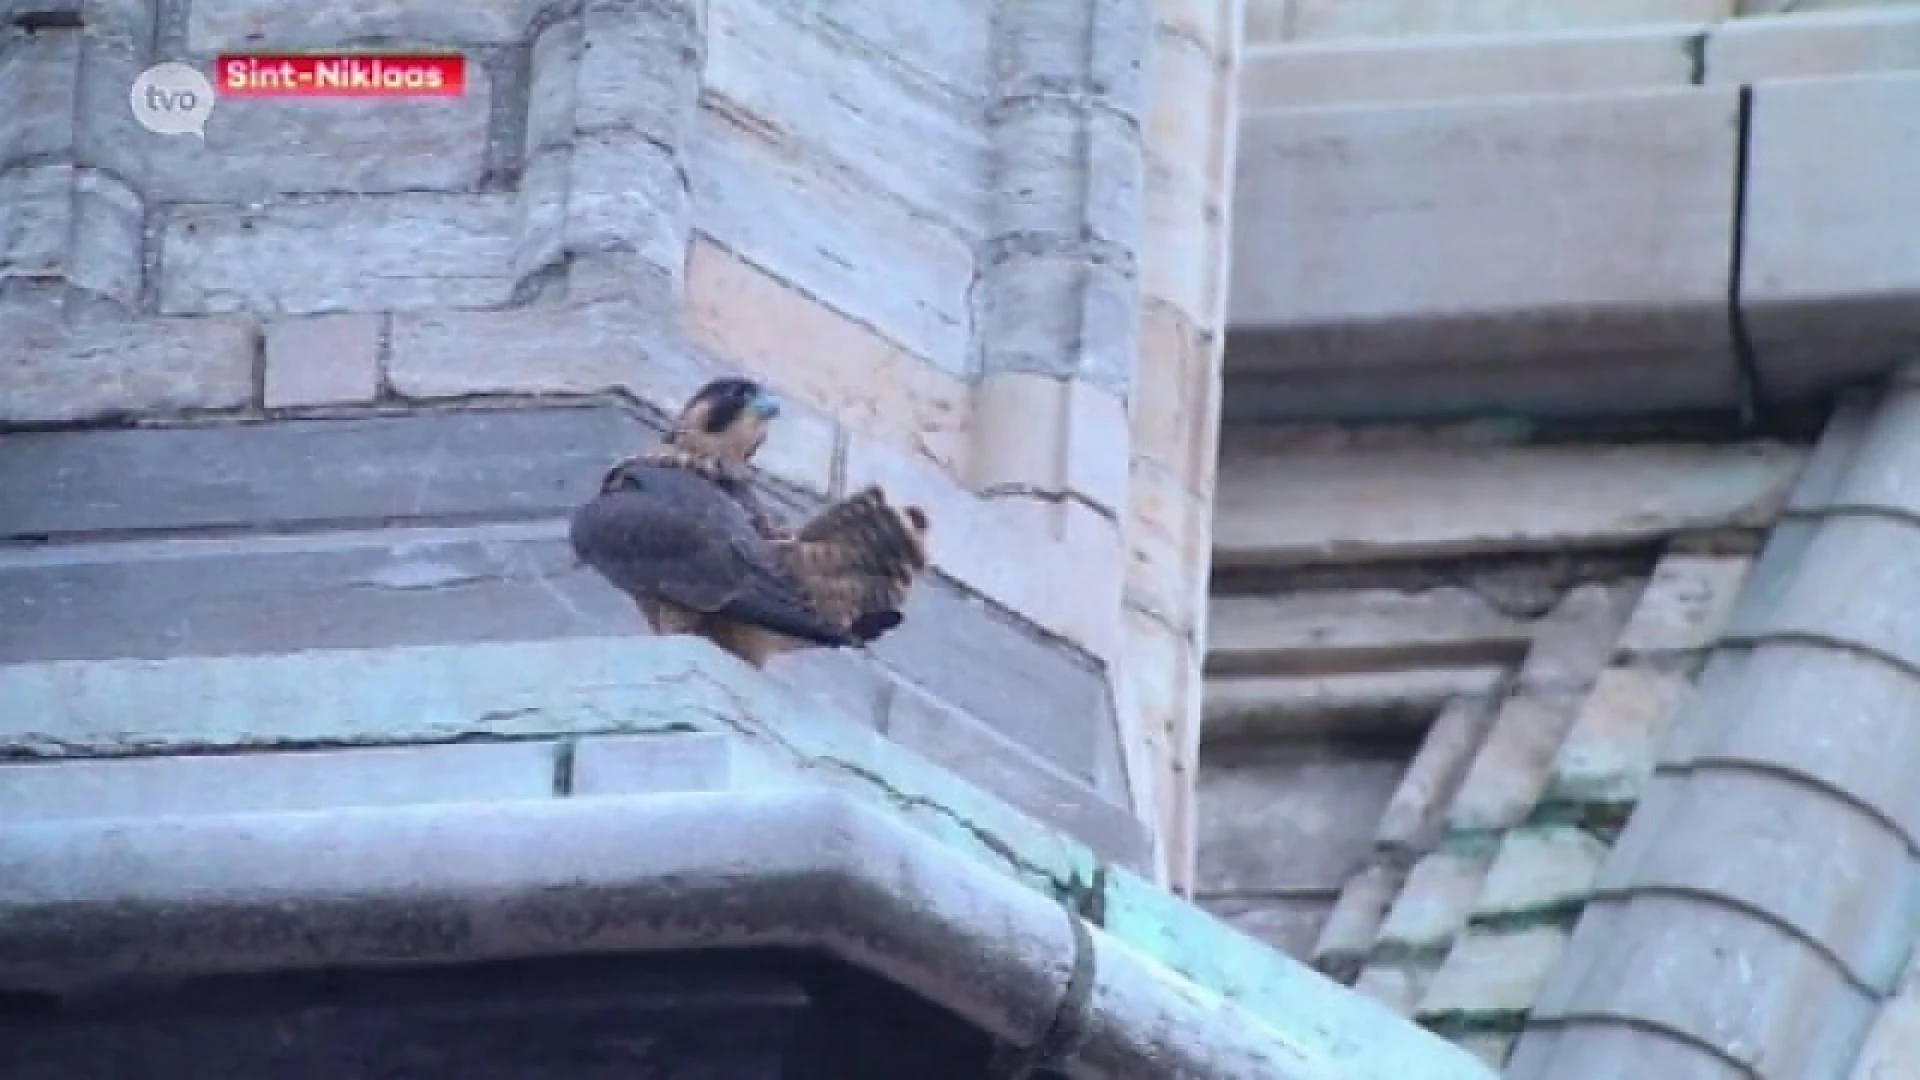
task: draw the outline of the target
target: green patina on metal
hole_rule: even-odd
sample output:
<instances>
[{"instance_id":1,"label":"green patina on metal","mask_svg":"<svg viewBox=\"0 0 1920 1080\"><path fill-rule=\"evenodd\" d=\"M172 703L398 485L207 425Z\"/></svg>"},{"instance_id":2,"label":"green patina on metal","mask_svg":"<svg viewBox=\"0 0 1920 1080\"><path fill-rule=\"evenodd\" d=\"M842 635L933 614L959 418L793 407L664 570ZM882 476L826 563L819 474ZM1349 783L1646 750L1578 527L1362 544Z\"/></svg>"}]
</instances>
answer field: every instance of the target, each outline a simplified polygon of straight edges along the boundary
<instances>
[{"instance_id":1,"label":"green patina on metal","mask_svg":"<svg viewBox=\"0 0 1920 1080\"><path fill-rule=\"evenodd\" d=\"M481 738L578 737L608 734L715 732L737 737L748 773L816 781L879 803L945 845L1070 905L1140 954L1253 1012L1285 1039L1352 1080L1489 1080L1494 1074L1472 1055L1336 984L1133 873L1103 865L1088 848L866 727L839 716L701 642L682 638L588 638L561 641L321 651L270 657L38 664L0 668L0 747L41 755L96 755L298 744L371 745Z\"/></svg>"}]
</instances>

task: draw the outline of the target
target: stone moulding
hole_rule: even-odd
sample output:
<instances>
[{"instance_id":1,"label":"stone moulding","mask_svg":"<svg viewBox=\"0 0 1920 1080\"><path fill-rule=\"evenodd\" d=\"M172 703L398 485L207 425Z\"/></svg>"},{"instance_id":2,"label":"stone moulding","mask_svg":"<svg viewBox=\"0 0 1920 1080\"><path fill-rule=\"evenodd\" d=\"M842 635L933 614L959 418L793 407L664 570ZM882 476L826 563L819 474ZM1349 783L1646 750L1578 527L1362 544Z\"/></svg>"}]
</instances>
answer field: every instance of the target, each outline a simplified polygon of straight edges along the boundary
<instances>
[{"instance_id":1,"label":"stone moulding","mask_svg":"<svg viewBox=\"0 0 1920 1080\"><path fill-rule=\"evenodd\" d=\"M820 950L928 997L1012 1045L1031 1046L1063 1020L1081 1032L1064 1062L1068 1075L1288 1080L1376 1075L1373 1069L1343 1067L1320 1048L1284 1038L1241 1006L1191 984L1047 900L842 795L820 791L780 791L134 819L81 819L0 831L0 988L57 992L106 978L522 958L541 955L782 946ZM1401 1063L1405 1076L1471 1076L1441 1059Z\"/></svg>"}]
</instances>

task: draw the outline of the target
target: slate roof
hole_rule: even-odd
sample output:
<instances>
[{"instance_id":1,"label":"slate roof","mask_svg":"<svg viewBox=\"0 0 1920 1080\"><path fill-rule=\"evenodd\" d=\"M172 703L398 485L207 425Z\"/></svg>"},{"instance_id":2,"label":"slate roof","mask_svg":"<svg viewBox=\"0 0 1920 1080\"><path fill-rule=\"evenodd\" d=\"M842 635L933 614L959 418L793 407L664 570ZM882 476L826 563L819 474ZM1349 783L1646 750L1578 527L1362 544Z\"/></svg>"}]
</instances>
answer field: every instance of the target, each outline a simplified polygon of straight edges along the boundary
<instances>
[{"instance_id":1,"label":"slate roof","mask_svg":"<svg viewBox=\"0 0 1920 1080\"><path fill-rule=\"evenodd\" d=\"M1904 551L1920 515L1920 419L1920 388L1896 385L1882 402L1854 399L1836 412L1784 498L1775 496L1762 529L1747 510L1731 535L1698 521L1675 531L1644 574L1574 586L1528 627L1524 654L1504 660L1500 694L1477 693L1463 680L1435 712L1379 818L1366 859L1341 887L1306 954L1319 967L1525 1080L1612 1077L1881 1080L1920 1076L1920 973L1910 955L1920 919L1914 863L1920 804L1912 778L1920 737L1920 560ZM1216 604L1215 642L1230 670L1253 656L1239 604ZM1433 628L1400 626L1392 650L1370 641L1373 656L1437 655ZM1296 666L1354 626L1330 633L1298 627L1288 645ZM1453 642L1456 658L1510 642L1511 620ZM1582 515L1564 507L1569 541L1576 540Z\"/></svg>"}]
</instances>

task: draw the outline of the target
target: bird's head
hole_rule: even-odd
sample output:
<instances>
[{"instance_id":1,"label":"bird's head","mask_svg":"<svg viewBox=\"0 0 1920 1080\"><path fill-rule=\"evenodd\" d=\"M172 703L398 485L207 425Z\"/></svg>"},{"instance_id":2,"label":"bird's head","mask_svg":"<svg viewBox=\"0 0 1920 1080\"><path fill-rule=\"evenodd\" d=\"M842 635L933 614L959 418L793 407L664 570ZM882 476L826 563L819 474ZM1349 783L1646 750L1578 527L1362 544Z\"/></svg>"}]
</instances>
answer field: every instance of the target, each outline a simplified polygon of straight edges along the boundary
<instances>
[{"instance_id":1,"label":"bird's head","mask_svg":"<svg viewBox=\"0 0 1920 1080\"><path fill-rule=\"evenodd\" d=\"M682 410L669 440L682 449L709 455L729 466L745 466L766 440L771 422L780 414L781 404L777 396L755 381L738 377L725 377L712 380L695 393Z\"/></svg>"}]
</instances>

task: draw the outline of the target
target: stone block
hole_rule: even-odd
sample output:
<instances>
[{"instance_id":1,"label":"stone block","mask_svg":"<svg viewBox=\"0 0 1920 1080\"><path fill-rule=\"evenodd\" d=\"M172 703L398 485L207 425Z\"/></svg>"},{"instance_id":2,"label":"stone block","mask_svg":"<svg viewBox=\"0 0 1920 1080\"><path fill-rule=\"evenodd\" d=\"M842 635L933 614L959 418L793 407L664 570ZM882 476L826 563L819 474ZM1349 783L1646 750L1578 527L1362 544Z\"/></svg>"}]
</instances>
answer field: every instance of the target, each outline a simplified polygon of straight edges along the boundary
<instances>
[{"instance_id":1,"label":"stone block","mask_svg":"<svg viewBox=\"0 0 1920 1080\"><path fill-rule=\"evenodd\" d=\"M955 98L898 75L898 61L872 48L850 48L826 27L806 17L805 7L759 0L734 0L709 7L704 93L724 100L726 111L752 118L750 128L779 134L780 152L840 175L852 191L910 208L915 216L940 223L961 237L976 239L983 235L989 146L981 115ZM962 4L939 21L980 19L988 14L979 6ZM730 213L757 213L750 204L735 204Z\"/></svg>"},{"instance_id":2,"label":"stone block","mask_svg":"<svg viewBox=\"0 0 1920 1080\"><path fill-rule=\"evenodd\" d=\"M99 170L77 169L73 175L71 231L67 237L66 274L69 285L105 296L129 311L140 310L146 277L146 233L148 209L143 199L121 179Z\"/></svg>"},{"instance_id":3,"label":"stone block","mask_svg":"<svg viewBox=\"0 0 1920 1080\"><path fill-rule=\"evenodd\" d=\"M1705 38L1704 77L1709 84L1742 84L1789 78L1839 76L1920 69L1920 18L1909 6L1880 4L1861 10L1835 11L1802 10L1813 6L1801 2L1789 18L1750 17L1730 20L1714 28Z\"/></svg>"},{"instance_id":4,"label":"stone block","mask_svg":"<svg viewBox=\"0 0 1920 1080\"><path fill-rule=\"evenodd\" d=\"M49 30L30 33L8 26L4 56L0 58L0 99L11 104L0 120L0 171L31 161L51 159L66 155L73 147L76 83L83 34L73 30Z\"/></svg>"},{"instance_id":5,"label":"stone block","mask_svg":"<svg viewBox=\"0 0 1920 1080\"><path fill-rule=\"evenodd\" d=\"M729 735L697 732L598 737L579 740L573 748L570 795L575 797L721 791L735 787L739 781L735 739Z\"/></svg>"},{"instance_id":6,"label":"stone block","mask_svg":"<svg viewBox=\"0 0 1920 1080\"><path fill-rule=\"evenodd\" d=\"M1390 758L1338 758L1280 746L1236 748L1231 754L1210 749L1197 783L1198 830L1197 893L1322 892L1331 898L1362 868L1370 852L1374 821L1397 781L1402 765Z\"/></svg>"},{"instance_id":7,"label":"stone block","mask_svg":"<svg viewBox=\"0 0 1920 1080\"><path fill-rule=\"evenodd\" d=\"M1788 495L1803 456L1800 449L1767 442L1726 447L1498 448L1349 450L1331 453L1277 451L1224 439L1214 529L1214 563L1222 567L1318 565L1619 546L1685 532L1770 526Z\"/></svg>"},{"instance_id":8,"label":"stone block","mask_svg":"<svg viewBox=\"0 0 1920 1080\"><path fill-rule=\"evenodd\" d=\"M1334 362L1349 370L1462 365L1544 366L1559 359L1659 354L1677 366L1729 371L1732 345L1726 315L1738 126L1737 93L1690 88L1627 94L1270 112L1242 120L1236 184L1230 326L1263 336L1263 349L1243 353L1241 367L1271 375L1325 370Z\"/></svg>"},{"instance_id":9,"label":"stone block","mask_svg":"<svg viewBox=\"0 0 1920 1080\"><path fill-rule=\"evenodd\" d=\"M1240 109L1245 113L1304 106L1369 105L1534 96L1594 94L1689 85L1695 82L1701 27L1677 23L1540 33L1514 32L1440 38L1400 37L1271 44L1248 50L1242 65Z\"/></svg>"},{"instance_id":10,"label":"stone block","mask_svg":"<svg viewBox=\"0 0 1920 1080\"><path fill-rule=\"evenodd\" d=\"M1574 718L1573 704L1563 700L1522 695L1509 699L1501 709L1490 732L1466 774L1445 819L1449 832L1474 832L1504 830L1520 824L1532 813L1548 786L1551 762Z\"/></svg>"},{"instance_id":11,"label":"stone block","mask_svg":"<svg viewBox=\"0 0 1920 1080\"><path fill-rule=\"evenodd\" d=\"M835 300L849 316L955 376L965 377L973 371L971 291L975 272L972 250L963 237L871 193L797 148L710 101L699 111L698 136L689 167L695 227L724 247L802 292Z\"/></svg>"},{"instance_id":12,"label":"stone block","mask_svg":"<svg viewBox=\"0 0 1920 1080\"><path fill-rule=\"evenodd\" d=\"M1696 652L1713 646L1724 628L1753 561L1749 556L1696 556L1675 554L1664 557L1656 567L1617 644L1621 655L1633 656Z\"/></svg>"},{"instance_id":13,"label":"stone block","mask_svg":"<svg viewBox=\"0 0 1920 1080\"><path fill-rule=\"evenodd\" d=\"M8 327L9 339L0 349L0 423L66 423L134 412L162 414L191 410L237 408L252 400L257 333L250 321L236 318L189 318L129 321L117 316L64 318L58 296L18 295L0 301L0 324Z\"/></svg>"},{"instance_id":14,"label":"stone block","mask_svg":"<svg viewBox=\"0 0 1920 1080\"><path fill-rule=\"evenodd\" d=\"M254 211L224 206L169 209L160 224L160 306L165 314L197 314L247 311L263 315L334 312L497 307L509 302L515 284L510 265L520 218L513 198L504 196L394 195L378 198L350 198L281 203Z\"/></svg>"},{"instance_id":15,"label":"stone block","mask_svg":"<svg viewBox=\"0 0 1920 1080\"><path fill-rule=\"evenodd\" d=\"M1489 700L1461 699L1447 703L1436 717L1381 814L1375 840L1379 849L1402 856L1428 854L1441 840L1445 811L1498 714Z\"/></svg>"},{"instance_id":16,"label":"stone block","mask_svg":"<svg viewBox=\"0 0 1920 1080\"><path fill-rule=\"evenodd\" d=\"M188 48L197 53L249 50L337 48L350 41L377 39L432 42L459 45L513 45L524 32L532 8L522 0L484 0L451 8L412 4L395 5L372 0L348 0L304 15L278 7L265 7L242 0L194 0L186 24Z\"/></svg>"},{"instance_id":17,"label":"stone block","mask_svg":"<svg viewBox=\"0 0 1920 1080\"><path fill-rule=\"evenodd\" d=\"M1912 891L1917 877L1903 836L1878 818L1809 785L1788 778L1746 769L1700 768L1684 782L1679 799L1659 821L1631 824L1632 844L1626 836L1599 881L1607 893L1675 892L1704 897L1725 897L1741 909L1762 914L1834 958L1860 986L1889 987L1907 958Z\"/></svg>"},{"instance_id":18,"label":"stone block","mask_svg":"<svg viewBox=\"0 0 1920 1080\"><path fill-rule=\"evenodd\" d=\"M490 133L493 90L487 67L477 62L468 63L468 89L463 95L426 104L419 101L264 99L215 105L202 140L157 137L139 128L127 104L128 84L147 63L140 55L95 40L89 23L89 63L81 67L76 162L126 179L158 204L268 203L284 195L361 195L469 191L480 186L491 165ZM210 56L187 59L211 71ZM437 253L429 246L414 253L428 258ZM395 224L394 236L407 232L405 224Z\"/></svg>"},{"instance_id":19,"label":"stone block","mask_svg":"<svg viewBox=\"0 0 1920 1080\"><path fill-rule=\"evenodd\" d=\"M1226 224L1229 204L1224 192L1185 186L1156 155L1149 155L1142 211L1143 216L1138 288L1144 299L1162 301L1203 331L1214 331L1222 325L1222 303L1225 287L1223 263L1231 243Z\"/></svg>"},{"instance_id":20,"label":"stone block","mask_svg":"<svg viewBox=\"0 0 1920 1080\"><path fill-rule=\"evenodd\" d=\"M1126 512L1129 489L1129 426L1125 401L1083 380L1013 372L993 372L976 384L973 393L973 436L969 470L973 488L990 494L1000 488L1012 493L1076 497L1113 516Z\"/></svg>"},{"instance_id":21,"label":"stone block","mask_svg":"<svg viewBox=\"0 0 1920 1080\"><path fill-rule=\"evenodd\" d=\"M20 823L60 818L194 815L546 798L553 794L554 748L550 743L519 742L336 750L287 751L0 765L0 822Z\"/></svg>"},{"instance_id":22,"label":"stone block","mask_svg":"<svg viewBox=\"0 0 1920 1080\"><path fill-rule=\"evenodd\" d=\"M1703 897L1663 893L1635 896L1630 904L1590 905L1566 948L1570 963L1558 964L1534 1003L1534 1024L1601 1015L1635 1027L1671 1033L1668 1040L1635 1040L1640 1046L1683 1043L1713 1047L1736 1064L1735 1071L1699 1071L1697 1066L1647 1075L1702 1077L1742 1076L1769 1069L1782 1076L1820 1075L1853 1055L1879 1002L1848 979L1828 957L1770 919L1753 916ZM1516 1054L1510 1073L1533 1080L1563 1076L1574 1058L1528 1050L1527 1039ZM1628 1055L1625 1061L1663 1064L1660 1058ZM1702 993L1710 985L1739 992Z\"/></svg>"},{"instance_id":23,"label":"stone block","mask_svg":"<svg viewBox=\"0 0 1920 1080\"><path fill-rule=\"evenodd\" d=\"M966 102L978 101L991 84L996 6L989 0L970 0L909 11L888 0L787 0L779 6L789 17L829 30L819 36L825 44L851 48L881 59L911 85L924 92L935 90Z\"/></svg>"},{"instance_id":24,"label":"stone block","mask_svg":"<svg viewBox=\"0 0 1920 1080\"><path fill-rule=\"evenodd\" d=\"M1577 826L1541 826L1516 829L1504 837L1473 904L1471 920L1494 922L1573 914L1591 897L1600 866L1608 853L1608 846L1596 836Z\"/></svg>"},{"instance_id":25,"label":"stone block","mask_svg":"<svg viewBox=\"0 0 1920 1080\"><path fill-rule=\"evenodd\" d=\"M1412 738L1425 729L1439 711L1457 698L1486 699L1497 693L1509 679L1507 669L1493 666L1471 666L1297 677L1218 676L1208 680L1203 711L1207 739L1224 742L1252 738L1295 740L1347 736Z\"/></svg>"},{"instance_id":26,"label":"stone block","mask_svg":"<svg viewBox=\"0 0 1920 1080\"><path fill-rule=\"evenodd\" d=\"M948 582L924 578L909 597L901 630L884 636L870 650L885 667L1031 750L1080 782L1090 785L1103 770L1099 757L1115 751L1114 720L1100 672L1080 654L1037 638L1026 629Z\"/></svg>"},{"instance_id":27,"label":"stone block","mask_svg":"<svg viewBox=\"0 0 1920 1080\"><path fill-rule=\"evenodd\" d=\"M379 315L363 313L288 317L269 321L265 328L266 357L264 403L267 408L311 406L373 401L380 393L381 342L385 320Z\"/></svg>"},{"instance_id":28,"label":"stone block","mask_svg":"<svg viewBox=\"0 0 1920 1080\"><path fill-rule=\"evenodd\" d=\"M661 341L659 327L636 308L610 302L498 311L426 311L396 313L391 320L387 375L390 387L401 396L417 398L452 397L480 394L582 394L624 389L670 416L703 381L717 372L683 348Z\"/></svg>"},{"instance_id":29,"label":"stone block","mask_svg":"<svg viewBox=\"0 0 1920 1080\"><path fill-rule=\"evenodd\" d=\"M1435 957L1442 954L1466 926L1472 906L1488 868L1487 856L1463 852L1441 851L1425 856L1413 865L1401 892L1380 931L1377 955L1385 957Z\"/></svg>"},{"instance_id":30,"label":"stone block","mask_svg":"<svg viewBox=\"0 0 1920 1080\"><path fill-rule=\"evenodd\" d=\"M1218 448L1210 436L1214 429L1207 414L1215 405L1218 351L1213 340L1170 304L1148 297L1143 298L1139 329L1140 353L1135 377L1136 391L1130 398L1132 453L1182 477L1188 489L1211 496L1211 479Z\"/></svg>"},{"instance_id":31,"label":"stone block","mask_svg":"<svg viewBox=\"0 0 1920 1080\"><path fill-rule=\"evenodd\" d=\"M1415 1015L1420 1021L1503 1020L1510 1023L1530 1010L1538 989L1566 946L1567 933L1553 927L1540 927L1514 931L1470 930L1456 942L1429 985Z\"/></svg>"},{"instance_id":32,"label":"stone block","mask_svg":"<svg viewBox=\"0 0 1920 1080\"><path fill-rule=\"evenodd\" d=\"M1920 328L1920 256L1904 239L1906 227L1920 211L1920 186L1909 182L1914 170L1913 148L1920 143L1920 72L1828 79L1769 82L1754 87L1747 186L1745 246L1740 299L1770 394L1789 394L1880 371L1904 355L1904 345Z\"/></svg>"},{"instance_id":33,"label":"stone block","mask_svg":"<svg viewBox=\"0 0 1920 1080\"><path fill-rule=\"evenodd\" d=\"M1021 372L1082 380L1122 398L1130 397L1138 358L1138 289L1129 269L1094 261L1080 253L1067 254L1014 252L982 270L978 295L980 317L987 328L980 343L983 371L990 373Z\"/></svg>"},{"instance_id":34,"label":"stone block","mask_svg":"<svg viewBox=\"0 0 1920 1080\"><path fill-rule=\"evenodd\" d=\"M1715 21L1732 16L1736 0L1481 0L1436 5L1429 0L1375 0L1363 4L1345 0L1292 0L1290 36L1298 40L1586 29L1635 24Z\"/></svg>"},{"instance_id":35,"label":"stone block","mask_svg":"<svg viewBox=\"0 0 1920 1080\"><path fill-rule=\"evenodd\" d=\"M1125 569L1126 601L1184 632L1194 632L1206 611L1211 513L1205 499L1185 488L1177 477L1149 461L1136 460L1132 468L1132 500L1125 530L1128 557Z\"/></svg>"},{"instance_id":36,"label":"stone block","mask_svg":"<svg viewBox=\"0 0 1920 1080\"><path fill-rule=\"evenodd\" d=\"M1302 674L1402 668L1448 664L1519 663L1533 639L1533 626L1526 620L1503 613L1470 589L1450 586L1415 592L1389 589L1298 590L1266 594L1221 594L1213 596L1208 607L1209 670L1218 672L1253 671L1275 674Z\"/></svg>"},{"instance_id":37,"label":"stone block","mask_svg":"<svg viewBox=\"0 0 1920 1080\"><path fill-rule=\"evenodd\" d=\"M694 343L824 411L846 426L929 460L957 480L965 466L972 408L967 382L911 354L852 319L705 239L696 238L687 256L687 322Z\"/></svg>"},{"instance_id":38,"label":"stone block","mask_svg":"<svg viewBox=\"0 0 1920 1080\"><path fill-rule=\"evenodd\" d=\"M1150 845L1147 827L1125 810L1124 794L1099 791L1084 779L1076 778L1009 737L995 730L987 717L970 715L904 682L893 689L883 730L891 739L1038 820L1077 838L1103 858L1139 871L1150 861Z\"/></svg>"},{"instance_id":39,"label":"stone block","mask_svg":"<svg viewBox=\"0 0 1920 1080\"><path fill-rule=\"evenodd\" d=\"M617 131L646 140L661 156L678 157L692 134L692 122L700 91L700 71L707 48L699 23L709 23L732 5L714 5L712 18L707 13L710 6L697 0L641 0L637 4L585 5L581 15L583 48L564 65L574 70L574 126L579 133L608 137Z\"/></svg>"},{"instance_id":40,"label":"stone block","mask_svg":"<svg viewBox=\"0 0 1920 1080\"><path fill-rule=\"evenodd\" d=\"M1688 740L1677 739L1669 756L1678 764L1721 762L1804 778L1821 787L1840 792L1897 825L1913 844L1920 845L1920 799L1913 790L1910 762L1920 755L1920 727L1909 719L1920 714L1920 680L1867 654L1804 643L1777 643L1763 646L1717 694L1704 683L1687 708ZM1817 717L1818 737L1808 737Z\"/></svg>"},{"instance_id":41,"label":"stone block","mask_svg":"<svg viewBox=\"0 0 1920 1080\"><path fill-rule=\"evenodd\" d=\"M564 521L438 529L377 529L298 535L69 543L0 560L0 662L268 655L311 649L362 649L461 641L502 641L644 634L631 601L578 564L565 537ZM140 520L143 500L170 494L202 499L204 492L161 484L153 495L132 498L126 519ZM340 466L338 458L326 465L379 486L395 478ZM264 517L241 528L274 529L279 523ZM237 484L229 490L235 503L251 489ZM9 506L0 516L11 532L14 516Z\"/></svg>"},{"instance_id":42,"label":"stone block","mask_svg":"<svg viewBox=\"0 0 1920 1080\"><path fill-rule=\"evenodd\" d=\"M1082 103L1051 92L1018 93L995 107L991 124L995 166L989 247L1003 257L1012 251L1078 253L1118 266L1131 267L1138 253L1142 188L1140 135L1132 117L1117 113L1109 96Z\"/></svg>"},{"instance_id":43,"label":"stone block","mask_svg":"<svg viewBox=\"0 0 1920 1080\"><path fill-rule=\"evenodd\" d=\"M73 202L73 168L65 163L0 168L0 204L7 208L6 216L0 219L0 272L7 276L50 278L63 275L67 261Z\"/></svg>"},{"instance_id":44,"label":"stone block","mask_svg":"<svg viewBox=\"0 0 1920 1080\"><path fill-rule=\"evenodd\" d=\"M1572 587L1534 627L1533 642L1520 668L1517 684L1521 690L1554 699L1584 693L1607 665L1623 625L1628 620L1643 589L1638 581L1589 583Z\"/></svg>"},{"instance_id":45,"label":"stone block","mask_svg":"<svg viewBox=\"0 0 1920 1080\"><path fill-rule=\"evenodd\" d=\"M1131 802L1141 816L1156 822L1166 847L1178 847L1183 862L1194 854L1192 801L1201 737L1200 701L1205 690L1192 639L1146 613L1129 606L1122 611L1120 656L1108 669L1115 694Z\"/></svg>"},{"instance_id":46,"label":"stone block","mask_svg":"<svg viewBox=\"0 0 1920 1080\"><path fill-rule=\"evenodd\" d=\"M1343 983L1351 983L1374 946L1379 930L1403 883L1404 874L1396 869L1376 865L1363 870L1347 882L1329 914L1311 951L1312 961L1316 969Z\"/></svg>"},{"instance_id":47,"label":"stone block","mask_svg":"<svg viewBox=\"0 0 1920 1080\"><path fill-rule=\"evenodd\" d=\"M685 257L690 204L681 162L642 133L617 128L578 134L566 154L564 212L559 218L558 248L570 254L633 255L675 283L681 278ZM541 248L530 226L524 241Z\"/></svg>"},{"instance_id":48,"label":"stone block","mask_svg":"<svg viewBox=\"0 0 1920 1080\"><path fill-rule=\"evenodd\" d=\"M435 412L417 415L286 421L269 424L12 434L0 459L0 491L32 491L37 497L0 503L0 535L12 537L145 530L225 530L270 522L287 531L314 531L314 526L461 519L563 518L590 495L609 462L655 436L651 429L623 409L599 406Z\"/></svg>"},{"instance_id":49,"label":"stone block","mask_svg":"<svg viewBox=\"0 0 1920 1080\"><path fill-rule=\"evenodd\" d=\"M1233 75L1224 68L1221 56L1206 49L1195 40L1165 33L1155 35L1149 62L1153 91L1143 136L1158 162L1164 163L1176 186L1185 191L1205 193L1212 187L1212 174L1222 167L1222 155L1231 136L1228 116L1220 107L1233 91Z\"/></svg>"},{"instance_id":50,"label":"stone block","mask_svg":"<svg viewBox=\"0 0 1920 1080\"><path fill-rule=\"evenodd\" d=\"M1654 770L1660 745L1692 683L1685 676L1670 672L1615 667L1603 671L1582 703L1573 724L1554 759L1547 797L1549 802L1617 807L1633 804Z\"/></svg>"}]
</instances>

